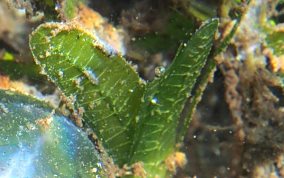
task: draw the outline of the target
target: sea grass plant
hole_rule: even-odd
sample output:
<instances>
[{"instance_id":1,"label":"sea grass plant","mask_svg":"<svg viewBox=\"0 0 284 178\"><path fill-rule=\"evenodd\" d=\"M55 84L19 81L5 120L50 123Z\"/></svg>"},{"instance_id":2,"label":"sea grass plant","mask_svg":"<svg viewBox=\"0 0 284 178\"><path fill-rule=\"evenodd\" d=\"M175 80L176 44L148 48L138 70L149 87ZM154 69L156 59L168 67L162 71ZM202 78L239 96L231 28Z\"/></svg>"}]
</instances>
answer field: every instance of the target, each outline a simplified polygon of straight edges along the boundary
<instances>
[{"instance_id":1,"label":"sea grass plant","mask_svg":"<svg viewBox=\"0 0 284 178\"><path fill-rule=\"evenodd\" d=\"M64 11L66 22L46 22L38 26L30 35L29 44L32 55L37 66L46 77L60 90L63 102L70 113L69 119L73 120L81 129L76 130L76 135L90 145L88 138L92 141L94 150L88 148L79 142L79 148L87 148L83 150L87 155L90 150L90 157L83 155L82 161L79 155L82 167L78 172L82 177L92 177L91 172L95 175L103 177L111 176L132 177L169 177L174 174L175 168L181 162L186 162L185 154L180 153L180 148L195 109L215 67L214 57L227 47L240 22L242 12L236 12L232 15L231 28L227 29L225 36L220 37L218 29L220 19L202 15L202 22L193 34L185 37L184 42L179 47L171 64L152 81L144 81L137 73L131 64L126 61L123 55L101 44L101 40L87 29L77 23L73 23L71 19L74 15L73 9L76 1L64 1L69 3L63 8L73 7ZM46 118L48 114L55 115L53 120L65 121L62 125L56 126L60 130L70 123L73 130L75 126L61 116L57 109L46 105L42 102L11 92L1 91L0 110L14 110L10 103L32 105L37 109L44 109L39 118ZM49 145L47 151L54 149L55 157L60 158L61 152ZM278 34L274 33L267 37L270 42ZM89 168L95 159L96 166ZM53 15L49 18L54 20L58 17ZM64 174L70 167L68 167L63 170ZM13 122L11 128L18 124ZM82 163L86 159L87 166ZM94 155L93 161L88 160ZM81 172L89 169L86 174ZM58 6L52 3L48 6ZM11 115L12 120L17 116ZM72 172L71 177L77 173ZM0 118L5 118L4 113ZM43 130L43 134L49 134ZM5 143L0 141L1 146Z\"/></svg>"}]
</instances>

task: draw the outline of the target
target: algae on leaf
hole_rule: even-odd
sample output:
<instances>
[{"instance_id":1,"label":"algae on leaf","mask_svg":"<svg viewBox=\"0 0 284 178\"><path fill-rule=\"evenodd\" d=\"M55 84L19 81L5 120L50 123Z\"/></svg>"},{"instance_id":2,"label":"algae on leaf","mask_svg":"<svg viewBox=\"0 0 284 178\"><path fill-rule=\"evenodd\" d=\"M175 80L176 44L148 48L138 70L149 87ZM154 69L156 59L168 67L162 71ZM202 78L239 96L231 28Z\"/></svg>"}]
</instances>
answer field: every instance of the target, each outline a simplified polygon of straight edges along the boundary
<instances>
[{"instance_id":1,"label":"algae on leaf","mask_svg":"<svg viewBox=\"0 0 284 178\"><path fill-rule=\"evenodd\" d=\"M142 161L150 177L154 177L157 173L158 176L158 171L165 172L165 166L163 161L172 153L173 153L177 142L176 138L178 122L185 103L190 94L190 93L196 82L197 78L201 75L201 71L205 64L213 43L213 38L218 26L218 21L216 18L205 23L191 38L187 43L181 45L173 62L171 65L161 77L149 83L146 87L139 113L139 121L134 141L132 162Z\"/></svg>"},{"instance_id":2,"label":"algae on leaf","mask_svg":"<svg viewBox=\"0 0 284 178\"><path fill-rule=\"evenodd\" d=\"M92 128L108 153L119 166L138 162L142 162L148 177L167 174L164 162L169 155L174 153L176 143L178 142L176 132L183 107L205 64L213 43L214 35L217 29L218 19L212 19L204 24L191 38L188 43L182 44L171 66L158 78L144 86L136 73L123 58L116 54L107 54L97 43L96 39L89 33L75 25L49 23L40 26L31 36L30 47L37 63L52 81L59 87L66 99L67 103L75 116L83 121Z\"/></svg>"},{"instance_id":3,"label":"algae on leaf","mask_svg":"<svg viewBox=\"0 0 284 178\"><path fill-rule=\"evenodd\" d=\"M279 56L284 55L283 45L284 43L284 32L282 31L276 32L278 31L273 31L272 33L268 34L266 38L266 42L268 46L268 47L272 48L274 53L275 53L275 55Z\"/></svg>"},{"instance_id":4,"label":"algae on leaf","mask_svg":"<svg viewBox=\"0 0 284 178\"><path fill-rule=\"evenodd\" d=\"M58 86L65 96L75 115L80 115L86 124L94 130L106 149L117 164L122 166L129 158L129 148L132 143L134 120L137 113L143 91L143 85L137 74L132 68L121 56L107 54L99 45L97 40L89 33L73 25L66 25L54 23L51 23L42 25L31 35L30 46L37 63L41 66L44 73Z\"/></svg>"}]
</instances>

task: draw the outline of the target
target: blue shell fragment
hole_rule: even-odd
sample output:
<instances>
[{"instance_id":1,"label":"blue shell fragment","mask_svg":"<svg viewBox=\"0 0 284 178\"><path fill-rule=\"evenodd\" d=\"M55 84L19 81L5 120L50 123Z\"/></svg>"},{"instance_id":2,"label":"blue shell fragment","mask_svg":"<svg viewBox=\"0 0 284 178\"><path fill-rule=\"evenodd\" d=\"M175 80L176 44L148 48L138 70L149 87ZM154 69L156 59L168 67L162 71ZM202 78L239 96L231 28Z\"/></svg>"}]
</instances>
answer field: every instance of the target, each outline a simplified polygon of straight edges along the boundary
<instances>
[{"instance_id":1,"label":"blue shell fragment","mask_svg":"<svg viewBox=\"0 0 284 178\"><path fill-rule=\"evenodd\" d=\"M93 144L88 138L87 134L78 128L65 117L54 113L50 107L32 98L8 91L4 91L0 90L0 178L8 178L63 177L103 177L103 164Z\"/></svg>"}]
</instances>

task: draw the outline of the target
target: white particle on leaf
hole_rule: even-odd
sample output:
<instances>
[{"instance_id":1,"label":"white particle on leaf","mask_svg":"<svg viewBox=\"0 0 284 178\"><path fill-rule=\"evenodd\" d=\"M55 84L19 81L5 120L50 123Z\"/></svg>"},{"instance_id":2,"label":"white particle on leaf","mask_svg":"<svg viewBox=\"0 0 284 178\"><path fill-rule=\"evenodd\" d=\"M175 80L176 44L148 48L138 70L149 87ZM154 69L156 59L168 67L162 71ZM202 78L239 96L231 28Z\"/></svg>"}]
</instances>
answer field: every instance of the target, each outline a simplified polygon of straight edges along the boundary
<instances>
[{"instance_id":1,"label":"white particle on leaf","mask_svg":"<svg viewBox=\"0 0 284 178\"><path fill-rule=\"evenodd\" d=\"M90 69L85 69L83 72L85 76L89 79L91 83L96 85L100 82L99 81L95 73L95 72Z\"/></svg>"},{"instance_id":2,"label":"white particle on leaf","mask_svg":"<svg viewBox=\"0 0 284 178\"><path fill-rule=\"evenodd\" d=\"M52 54L48 51L46 51L45 56L48 57Z\"/></svg>"},{"instance_id":3,"label":"white particle on leaf","mask_svg":"<svg viewBox=\"0 0 284 178\"><path fill-rule=\"evenodd\" d=\"M57 71L59 72L57 73L59 78L63 78L64 74L63 71L59 70L61 71Z\"/></svg>"},{"instance_id":4,"label":"white particle on leaf","mask_svg":"<svg viewBox=\"0 0 284 178\"><path fill-rule=\"evenodd\" d=\"M99 168L102 168L102 163L98 162L97 165Z\"/></svg>"},{"instance_id":5,"label":"white particle on leaf","mask_svg":"<svg viewBox=\"0 0 284 178\"><path fill-rule=\"evenodd\" d=\"M8 113L9 112L8 108L6 108L4 104L0 103L0 112Z\"/></svg>"},{"instance_id":6,"label":"white particle on leaf","mask_svg":"<svg viewBox=\"0 0 284 178\"><path fill-rule=\"evenodd\" d=\"M158 99L155 97L153 98L152 98L150 102L153 104L157 104L158 103Z\"/></svg>"},{"instance_id":7,"label":"white particle on leaf","mask_svg":"<svg viewBox=\"0 0 284 178\"><path fill-rule=\"evenodd\" d=\"M55 8L56 12L57 11L61 9L61 4L60 3L56 3Z\"/></svg>"},{"instance_id":8,"label":"white particle on leaf","mask_svg":"<svg viewBox=\"0 0 284 178\"><path fill-rule=\"evenodd\" d=\"M50 38L46 36L44 38L46 41L46 43L50 43Z\"/></svg>"},{"instance_id":9,"label":"white particle on leaf","mask_svg":"<svg viewBox=\"0 0 284 178\"><path fill-rule=\"evenodd\" d=\"M82 77L78 77L73 80L73 81L76 87L80 89L84 89L83 88L81 83L83 79Z\"/></svg>"},{"instance_id":10,"label":"white particle on leaf","mask_svg":"<svg viewBox=\"0 0 284 178\"><path fill-rule=\"evenodd\" d=\"M91 171L92 173L96 173L98 171L97 168L92 168Z\"/></svg>"},{"instance_id":11,"label":"white particle on leaf","mask_svg":"<svg viewBox=\"0 0 284 178\"><path fill-rule=\"evenodd\" d=\"M140 119L139 116L136 116L135 119L136 123L138 123Z\"/></svg>"},{"instance_id":12,"label":"white particle on leaf","mask_svg":"<svg viewBox=\"0 0 284 178\"><path fill-rule=\"evenodd\" d=\"M88 105L88 106L90 109L94 109L95 107L95 103L94 102L90 102Z\"/></svg>"},{"instance_id":13,"label":"white particle on leaf","mask_svg":"<svg viewBox=\"0 0 284 178\"><path fill-rule=\"evenodd\" d=\"M155 75L159 77L160 76L165 72L165 67L161 66L157 67L155 69Z\"/></svg>"}]
</instances>

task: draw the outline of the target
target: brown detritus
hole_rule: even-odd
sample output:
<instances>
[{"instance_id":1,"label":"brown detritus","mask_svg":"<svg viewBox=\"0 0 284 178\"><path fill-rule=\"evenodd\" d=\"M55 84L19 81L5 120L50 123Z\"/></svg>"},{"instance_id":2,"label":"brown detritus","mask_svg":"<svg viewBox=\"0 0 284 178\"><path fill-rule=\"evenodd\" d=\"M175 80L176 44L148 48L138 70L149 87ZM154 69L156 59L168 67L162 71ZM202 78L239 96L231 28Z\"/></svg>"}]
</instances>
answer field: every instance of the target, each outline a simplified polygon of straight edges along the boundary
<instances>
[{"instance_id":1,"label":"brown detritus","mask_svg":"<svg viewBox=\"0 0 284 178\"><path fill-rule=\"evenodd\" d=\"M232 117L234 121L234 125L236 126L238 131L236 132L235 133L241 144L244 140L245 135L243 129L243 122L241 116L241 111L242 99L240 95L239 94L238 88L239 82L239 77L237 72L236 74L236 70L239 66L237 61L229 62L224 60L224 64L220 66L225 78L224 84L226 89L225 94L226 101L228 104L228 106L231 111Z\"/></svg>"},{"instance_id":2,"label":"brown detritus","mask_svg":"<svg viewBox=\"0 0 284 178\"><path fill-rule=\"evenodd\" d=\"M71 118L75 123L78 127L83 127L83 115L85 111L86 110L82 107L80 107L76 110L77 109L73 110L72 109L72 114L70 116Z\"/></svg>"},{"instance_id":3,"label":"brown detritus","mask_svg":"<svg viewBox=\"0 0 284 178\"><path fill-rule=\"evenodd\" d=\"M174 152L174 153L167 157L165 161L166 166L169 171L173 173L176 173L178 167L179 168L184 168L185 164L186 166L187 161L185 153L181 152Z\"/></svg>"},{"instance_id":4,"label":"brown detritus","mask_svg":"<svg viewBox=\"0 0 284 178\"><path fill-rule=\"evenodd\" d=\"M278 55L273 54L273 53L272 49L268 48L266 48L263 50L263 54L268 57L268 62L269 66L273 72L279 72L284 73L284 55L276 56Z\"/></svg>"},{"instance_id":5,"label":"brown detritus","mask_svg":"<svg viewBox=\"0 0 284 178\"><path fill-rule=\"evenodd\" d=\"M276 32L284 32L284 28L283 24L279 24L281 25L277 25L273 30ZM279 15L280 15L280 14L279 13Z\"/></svg>"},{"instance_id":6,"label":"brown detritus","mask_svg":"<svg viewBox=\"0 0 284 178\"><path fill-rule=\"evenodd\" d=\"M35 96L40 95L36 88L25 83L24 81L20 80L9 80L11 79L7 76L4 76L0 75L0 89L8 89L14 91L16 91L23 94L27 95L31 95Z\"/></svg>"},{"instance_id":7,"label":"brown detritus","mask_svg":"<svg viewBox=\"0 0 284 178\"><path fill-rule=\"evenodd\" d=\"M231 32L233 28L237 22L238 21L235 20L231 21L225 22L222 24L223 28L222 26L221 39L219 40L224 40Z\"/></svg>"},{"instance_id":8,"label":"brown detritus","mask_svg":"<svg viewBox=\"0 0 284 178\"><path fill-rule=\"evenodd\" d=\"M25 12L27 17L29 17L33 15L34 13L33 6L32 8L32 3L29 1L22 1L16 0L18 1L12 1L6 0L6 2L9 8L13 8L24 9L27 11Z\"/></svg>"},{"instance_id":9,"label":"brown detritus","mask_svg":"<svg viewBox=\"0 0 284 178\"><path fill-rule=\"evenodd\" d=\"M115 177L122 177L126 176L133 175L131 171L129 166L125 165L124 164L122 168L116 167L115 172Z\"/></svg>"},{"instance_id":10,"label":"brown detritus","mask_svg":"<svg viewBox=\"0 0 284 178\"><path fill-rule=\"evenodd\" d=\"M243 141L242 152L243 157L241 159L242 169L244 170L244 174L253 175L259 175L259 169L272 164L277 156L284 154L284 123L283 119L284 117L283 106L279 105L279 98L270 90L276 87L281 87L277 77L267 71L264 66L254 63L254 60L247 59L244 63L238 62L227 62L223 64L228 68L232 68L229 70L223 71L225 78L225 84L227 87L226 96L226 100L231 111L232 116L235 120L235 124L239 129L239 133L235 136L241 141ZM283 89L280 93L284 94ZM233 81L232 78L238 79ZM233 69L232 66L236 66Z\"/></svg>"},{"instance_id":11,"label":"brown detritus","mask_svg":"<svg viewBox=\"0 0 284 178\"><path fill-rule=\"evenodd\" d=\"M69 110L74 110L74 106L75 98L74 96L66 97L66 96L62 94L60 98L61 102L65 104L66 108L71 109Z\"/></svg>"},{"instance_id":12,"label":"brown detritus","mask_svg":"<svg viewBox=\"0 0 284 178\"><path fill-rule=\"evenodd\" d=\"M134 176L137 176L142 178L146 178L147 176L146 177L146 172L144 168L144 166L142 162L139 162L135 163L131 166L132 170Z\"/></svg>"},{"instance_id":13,"label":"brown detritus","mask_svg":"<svg viewBox=\"0 0 284 178\"><path fill-rule=\"evenodd\" d=\"M280 165L275 166L278 159L284 155L284 120L283 103L281 104L284 92L277 76L266 69L265 57L267 57L272 72L280 72L283 65L281 56L275 56L270 48L264 48L263 37L260 31L254 27L255 23L261 23L263 19L263 11L257 11L257 6L260 1L253 1L250 8L251 10L250 15L244 16L241 24L232 42L235 51L229 50L219 57L220 67L224 78L225 92L225 99L229 108L233 123L233 128L234 138L230 141L239 149L231 153L232 159L237 163L233 169L235 172L234 177L272 177L279 173L282 166Z\"/></svg>"},{"instance_id":14,"label":"brown detritus","mask_svg":"<svg viewBox=\"0 0 284 178\"><path fill-rule=\"evenodd\" d=\"M81 108L76 109L74 104L76 99L76 96L72 95L68 97L64 96L66 95L61 94L60 100L62 105L61 104L60 110L64 113L62 114L67 115L69 116L71 120L73 120L75 124L79 127L83 127L83 122L82 118L85 110L84 109L84 108L79 107Z\"/></svg>"},{"instance_id":15,"label":"brown detritus","mask_svg":"<svg viewBox=\"0 0 284 178\"><path fill-rule=\"evenodd\" d=\"M9 76L4 76L0 75L0 88L3 89L9 89L10 87L10 80Z\"/></svg>"},{"instance_id":16,"label":"brown detritus","mask_svg":"<svg viewBox=\"0 0 284 178\"><path fill-rule=\"evenodd\" d=\"M284 177L284 154L283 154L279 156L278 157L276 160L276 166L279 171L279 175L282 177Z\"/></svg>"},{"instance_id":17,"label":"brown detritus","mask_svg":"<svg viewBox=\"0 0 284 178\"><path fill-rule=\"evenodd\" d=\"M131 165L132 166L125 165L124 164L122 168L120 168L116 167L115 171L115 175L116 177L133 176L141 178L146 178L147 176L146 171L145 171L143 162L137 162Z\"/></svg>"},{"instance_id":18,"label":"brown detritus","mask_svg":"<svg viewBox=\"0 0 284 178\"><path fill-rule=\"evenodd\" d=\"M142 162L138 162L133 164L130 166L126 165L126 164L121 168L120 168L116 165L115 165L111 159L107 157L103 154L103 157L102 155L106 168L107 176L112 178L116 177L133 176L141 178L146 178L147 176L146 172L144 168L144 164Z\"/></svg>"},{"instance_id":19,"label":"brown detritus","mask_svg":"<svg viewBox=\"0 0 284 178\"><path fill-rule=\"evenodd\" d=\"M221 77L219 69L219 78L215 80L207 90L199 108L191 124L190 135L185 144L188 148L189 152L189 164L185 167L190 171L186 174L202 177L214 176L223 177L268 177L276 173L280 174L284 173L284 166L283 162L284 152L284 127L283 96L284 92L278 79L274 74L267 70L263 64L248 58L246 61L226 60L218 67L222 70ZM223 106L223 102L227 102L227 106ZM228 107L228 111L223 108ZM221 90L218 85L222 86ZM211 88L213 86L218 88Z\"/></svg>"},{"instance_id":20,"label":"brown detritus","mask_svg":"<svg viewBox=\"0 0 284 178\"><path fill-rule=\"evenodd\" d=\"M114 178L118 176L120 177L123 175L125 175L125 169L121 169L116 165L114 163L112 159L107 153L102 144L95 133L91 131L90 135L89 133L89 138L93 143L96 149L100 155L101 158L105 169L106 176L109 178Z\"/></svg>"},{"instance_id":21,"label":"brown detritus","mask_svg":"<svg viewBox=\"0 0 284 178\"><path fill-rule=\"evenodd\" d=\"M50 127L52 120L53 122L53 117L54 111L51 111L53 112L46 117L45 118L39 119L35 121L38 126L40 126L40 128L44 131L48 130Z\"/></svg>"},{"instance_id":22,"label":"brown detritus","mask_svg":"<svg viewBox=\"0 0 284 178\"><path fill-rule=\"evenodd\" d=\"M35 97L41 100L45 100L45 102L49 103L51 106L56 107L58 106L59 102L59 97L57 91L52 92L54 93L49 94L45 94L37 88L35 86L29 85L27 81L23 79L21 80L11 80L8 76L0 75L0 89L15 91L21 93L25 95L28 95L32 97Z\"/></svg>"},{"instance_id":23,"label":"brown detritus","mask_svg":"<svg viewBox=\"0 0 284 178\"><path fill-rule=\"evenodd\" d=\"M113 163L113 160L111 158L101 154L100 156L101 156L104 163L105 168L107 177L110 178L115 178L117 177L117 173L121 170Z\"/></svg>"},{"instance_id":24,"label":"brown detritus","mask_svg":"<svg viewBox=\"0 0 284 178\"><path fill-rule=\"evenodd\" d=\"M75 123L78 127L83 127L83 118L82 117L77 110L73 110L71 115L70 116L71 118Z\"/></svg>"},{"instance_id":25,"label":"brown detritus","mask_svg":"<svg viewBox=\"0 0 284 178\"><path fill-rule=\"evenodd\" d=\"M76 19L75 17L72 21L78 23L88 30L92 31L94 33L112 47L115 51L120 53L124 53L124 48L123 39L124 33L122 29L120 29L116 28L112 25L103 17L97 12L96 12L90 8L81 3L80 3L78 7Z\"/></svg>"},{"instance_id":26,"label":"brown detritus","mask_svg":"<svg viewBox=\"0 0 284 178\"><path fill-rule=\"evenodd\" d=\"M85 111L86 110L82 107L79 107L78 109L78 113L80 117L83 117L83 115Z\"/></svg>"},{"instance_id":27,"label":"brown detritus","mask_svg":"<svg viewBox=\"0 0 284 178\"><path fill-rule=\"evenodd\" d=\"M247 9L247 1L245 0L240 0L242 1L237 3L234 1L221 1L220 3L220 7L218 9L218 13L220 17L223 17L219 20L223 21L221 23L225 22L230 19L232 18L232 14L236 14L236 12L240 13L241 14L245 14Z\"/></svg>"},{"instance_id":28,"label":"brown detritus","mask_svg":"<svg viewBox=\"0 0 284 178\"><path fill-rule=\"evenodd\" d=\"M96 149L100 154L104 152L104 149L99 140L96 134L92 132L93 133L89 134L89 138L93 143L94 144Z\"/></svg>"},{"instance_id":29,"label":"brown detritus","mask_svg":"<svg viewBox=\"0 0 284 178\"><path fill-rule=\"evenodd\" d=\"M71 112L69 108L66 103L66 97L65 97L61 95L60 97L60 101L59 108L58 108L61 113L66 116L68 116L72 113Z\"/></svg>"},{"instance_id":30,"label":"brown detritus","mask_svg":"<svg viewBox=\"0 0 284 178\"><path fill-rule=\"evenodd\" d=\"M106 19L102 17L99 13L94 11L83 4L81 2L78 7L77 14L76 18L74 20L82 24L88 29L93 29L102 28L102 25L107 23Z\"/></svg>"}]
</instances>

